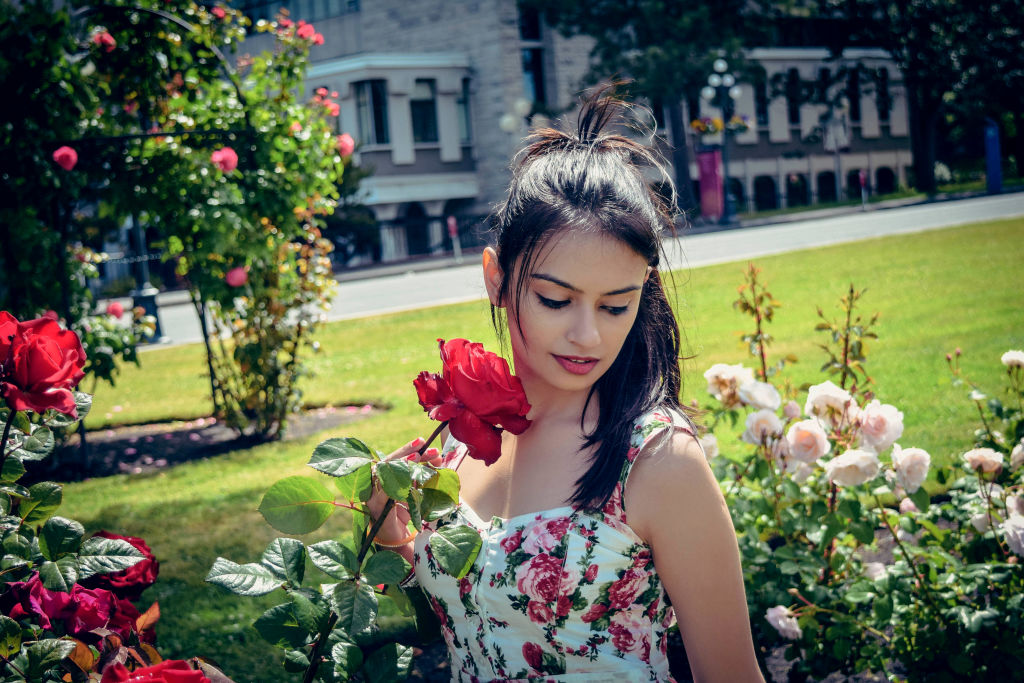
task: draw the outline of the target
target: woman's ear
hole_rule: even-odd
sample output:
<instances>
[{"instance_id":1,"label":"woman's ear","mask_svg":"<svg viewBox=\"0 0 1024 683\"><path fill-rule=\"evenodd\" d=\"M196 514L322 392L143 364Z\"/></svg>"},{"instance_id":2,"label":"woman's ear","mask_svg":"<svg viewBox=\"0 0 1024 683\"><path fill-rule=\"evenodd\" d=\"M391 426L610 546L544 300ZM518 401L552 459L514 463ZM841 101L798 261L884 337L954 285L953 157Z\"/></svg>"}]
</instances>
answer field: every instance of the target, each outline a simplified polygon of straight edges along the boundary
<instances>
[{"instance_id":1,"label":"woman's ear","mask_svg":"<svg viewBox=\"0 0 1024 683\"><path fill-rule=\"evenodd\" d=\"M504 307L500 300L500 292L502 283L504 278L504 274L499 265L496 251L492 247L487 247L483 252L482 260L484 280L490 302L493 306L500 307Z\"/></svg>"}]
</instances>

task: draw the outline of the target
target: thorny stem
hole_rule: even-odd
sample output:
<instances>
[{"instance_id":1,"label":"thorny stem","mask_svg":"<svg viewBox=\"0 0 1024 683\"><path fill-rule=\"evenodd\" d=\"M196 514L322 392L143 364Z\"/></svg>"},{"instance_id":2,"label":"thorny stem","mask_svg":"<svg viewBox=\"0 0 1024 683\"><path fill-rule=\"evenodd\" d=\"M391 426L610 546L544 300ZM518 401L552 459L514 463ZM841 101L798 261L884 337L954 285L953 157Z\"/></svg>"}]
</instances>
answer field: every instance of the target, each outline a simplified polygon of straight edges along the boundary
<instances>
[{"instance_id":1,"label":"thorny stem","mask_svg":"<svg viewBox=\"0 0 1024 683\"><path fill-rule=\"evenodd\" d=\"M10 431L17 411L12 408L10 411L8 419L4 428L2 440L0 438L0 471L2 471L3 466L8 454L6 450L6 446Z\"/></svg>"},{"instance_id":2,"label":"thorny stem","mask_svg":"<svg viewBox=\"0 0 1024 683\"><path fill-rule=\"evenodd\" d=\"M931 592L924 580L923 576L919 573L918 568L913 562L908 553L904 545L889 521L887 516L886 509L877 495L874 496L879 508L884 525L888 529L905 560L911 569L922 591L928 605L933 611L937 619L940 613L932 598Z\"/></svg>"},{"instance_id":3,"label":"thorny stem","mask_svg":"<svg viewBox=\"0 0 1024 683\"><path fill-rule=\"evenodd\" d=\"M338 614L332 611L325 627L318 636L317 640L310 654L310 665L308 666L303 679L303 683L312 683L315 679L321 658L320 651L333 629L338 619Z\"/></svg>"},{"instance_id":4,"label":"thorny stem","mask_svg":"<svg viewBox=\"0 0 1024 683\"><path fill-rule=\"evenodd\" d=\"M833 538L829 543L825 550L824 558L825 562L822 579L824 583L828 583L831 573L831 557L835 547L835 539ZM830 482L829 486L830 488L828 507L830 512L835 512L837 505L837 494L838 488L835 483Z\"/></svg>"},{"instance_id":5,"label":"thorny stem","mask_svg":"<svg viewBox=\"0 0 1024 683\"><path fill-rule=\"evenodd\" d=\"M0 659L2 659L4 663L12 669L18 674L24 678L27 678L25 673L15 666L13 662L5 656L0 655Z\"/></svg>"},{"instance_id":6,"label":"thorny stem","mask_svg":"<svg viewBox=\"0 0 1024 683\"><path fill-rule=\"evenodd\" d=\"M980 418L987 434L990 440L994 442L996 441L995 436L987 420L982 406L981 401L975 400L975 404L978 410Z\"/></svg>"}]
</instances>

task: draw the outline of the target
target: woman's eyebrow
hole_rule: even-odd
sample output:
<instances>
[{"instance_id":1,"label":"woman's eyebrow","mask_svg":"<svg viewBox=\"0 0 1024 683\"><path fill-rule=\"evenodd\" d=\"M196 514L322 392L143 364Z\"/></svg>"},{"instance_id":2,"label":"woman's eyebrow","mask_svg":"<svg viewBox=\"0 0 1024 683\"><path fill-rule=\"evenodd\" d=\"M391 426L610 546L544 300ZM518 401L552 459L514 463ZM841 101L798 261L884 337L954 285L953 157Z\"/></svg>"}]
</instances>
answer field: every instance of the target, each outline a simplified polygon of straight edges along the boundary
<instances>
[{"instance_id":1,"label":"woman's eyebrow","mask_svg":"<svg viewBox=\"0 0 1024 683\"><path fill-rule=\"evenodd\" d=\"M531 278L545 280L553 283L559 286L579 293L579 289L572 285L551 275L540 273L531 274ZM636 285L629 286L603 293L602 296L610 296L622 294L634 291L640 290L642 286Z\"/></svg>"}]
</instances>

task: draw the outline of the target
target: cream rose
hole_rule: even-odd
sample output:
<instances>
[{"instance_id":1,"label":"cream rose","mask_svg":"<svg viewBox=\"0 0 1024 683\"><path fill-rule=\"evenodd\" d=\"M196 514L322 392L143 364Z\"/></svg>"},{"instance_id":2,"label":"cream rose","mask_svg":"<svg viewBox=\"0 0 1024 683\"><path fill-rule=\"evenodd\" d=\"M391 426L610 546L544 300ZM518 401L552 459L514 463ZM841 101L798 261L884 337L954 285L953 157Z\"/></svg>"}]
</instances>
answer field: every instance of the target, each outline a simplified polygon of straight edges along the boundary
<instances>
[{"instance_id":1,"label":"cream rose","mask_svg":"<svg viewBox=\"0 0 1024 683\"><path fill-rule=\"evenodd\" d=\"M1011 495L1006 498L1006 504L1007 516L1024 516L1024 496Z\"/></svg>"},{"instance_id":2,"label":"cream rose","mask_svg":"<svg viewBox=\"0 0 1024 683\"><path fill-rule=\"evenodd\" d=\"M902 449L898 444L894 444L891 459L899 481L908 494L912 494L918 490L927 477L930 466L930 455L922 449L918 448Z\"/></svg>"},{"instance_id":3,"label":"cream rose","mask_svg":"<svg viewBox=\"0 0 1024 683\"><path fill-rule=\"evenodd\" d=\"M975 529L980 533L986 532L990 527L990 519L988 514L984 512L975 514L970 518L970 522Z\"/></svg>"},{"instance_id":4,"label":"cream rose","mask_svg":"<svg viewBox=\"0 0 1024 683\"><path fill-rule=\"evenodd\" d=\"M919 512L919 510L915 503L909 498L905 498L900 501L899 509L900 513L905 514Z\"/></svg>"},{"instance_id":5,"label":"cream rose","mask_svg":"<svg viewBox=\"0 0 1024 683\"><path fill-rule=\"evenodd\" d=\"M810 477L814 470L812 466L806 463L798 463L795 468L792 469L792 479L797 485L802 484Z\"/></svg>"},{"instance_id":6,"label":"cream rose","mask_svg":"<svg viewBox=\"0 0 1024 683\"><path fill-rule=\"evenodd\" d=\"M763 444L767 438L782 434L782 423L774 411L763 409L752 413L746 418L746 429L741 437L743 441L756 445Z\"/></svg>"},{"instance_id":7,"label":"cream rose","mask_svg":"<svg viewBox=\"0 0 1024 683\"><path fill-rule=\"evenodd\" d=\"M1010 456L1010 469L1015 470L1024 465L1024 440L1013 447Z\"/></svg>"},{"instance_id":8,"label":"cream rose","mask_svg":"<svg viewBox=\"0 0 1024 683\"><path fill-rule=\"evenodd\" d=\"M880 464L877 454L867 450L852 449L830 460L824 466L829 480L840 486L847 487L860 485L872 480L879 474Z\"/></svg>"},{"instance_id":9,"label":"cream rose","mask_svg":"<svg viewBox=\"0 0 1024 683\"><path fill-rule=\"evenodd\" d=\"M783 411L786 418L793 421L801 415L800 405L795 401L791 400L785 404Z\"/></svg>"},{"instance_id":10,"label":"cream rose","mask_svg":"<svg viewBox=\"0 0 1024 683\"><path fill-rule=\"evenodd\" d=\"M850 423L857 415L858 409L849 392L839 387L830 381L811 386L808 391L808 396L804 411L808 416L816 417L824 423L833 427Z\"/></svg>"},{"instance_id":11,"label":"cream rose","mask_svg":"<svg viewBox=\"0 0 1024 683\"><path fill-rule=\"evenodd\" d=\"M705 372L704 376L708 383L707 391L722 403L724 407L729 408L737 406L740 402L738 394L738 387L754 381L754 372L741 364L731 365L719 363L714 365Z\"/></svg>"},{"instance_id":12,"label":"cream rose","mask_svg":"<svg viewBox=\"0 0 1024 683\"><path fill-rule=\"evenodd\" d=\"M903 413L894 406L887 404L882 404L875 398L859 414L860 434L863 441L877 452L881 453L889 448L903 433Z\"/></svg>"},{"instance_id":13,"label":"cream rose","mask_svg":"<svg viewBox=\"0 0 1024 683\"><path fill-rule=\"evenodd\" d=\"M1015 367L1019 367L1024 368L1024 350L1010 350L1001 355L1001 363L1010 368Z\"/></svg>"},{"instance_id":14,"label":"cream rose","mask_svg":"<svg viewBox=\"0 0 1024 683\"><path fill-rule=\"evenodd\" d=\"M864 576L872 581L880 578L886 574L886 568L884 564L880 562L868 562L864 564Z\"/></svg>"},{"instance_id":15,"label":"cream rose","mask_svg":"<svg viewBox=\"0 0 1024 683\"><path fill-rule=\"evenodd\" d=\"M1006 542L1014 553L1020 556L1024 557L1024 516L1018 515L1012 515L1006 519L1000 527L1006 538Z\"/></svg>"},{"instance_id":16,"label":"cream rose","mask_svg":"<svg viewBox=\"0 0 1024 683\"><path fill-rule=\"evenodd\" d=\"M796 640L802 638L802 630L799 625L796 618L790 610L782 605L769 608L764 615L766 619L785 639Z\"/></svg>"},{"instance_id":17,"label":"cream rose","mask_svg":"<svg viewBox=\"0 0 1024 683\"><path fill-rule=\"evenodd\" d=\"M991 473L997 473L1002 470L1004 455L990 448L976 448L965 453L963 457L969 469L976 472L979 471L986 474Z\"/></svg>"},{"instance_id":18,"label":"cream rose","mask_svg":"<svg viewBox=\"0 0 1024 683\"><path fill-rule=\"evenodd\" d=\"M717 439L714 434L708 433L698 439L707 460L709 461L719 454L719 448Z\"/></svg>"},{"instance_id":19,"label":"cream rose","mask_svg":"<svg viewBox=\"0 0 1024 683\"><path fill-rule=\"evenodd\" d=\"M778 391L772 384L758 381L753 381L740 386L738 390L739 399L746 405L761 409L777 411L781 404L781 398Z\"/></svg>"},{"instance_id":20,"label":"cream rose","mask_svg":"<svg viewBox=\"0 0 1024 683\"><path fill-rule=\"evenodd\" d=\"M789 446L790 457L804 463L811 464L831 451L831 444L824 430L818 421L812 419L798 422L790 426L786 434L786 440Z\"/></svg>"}]
</instances>

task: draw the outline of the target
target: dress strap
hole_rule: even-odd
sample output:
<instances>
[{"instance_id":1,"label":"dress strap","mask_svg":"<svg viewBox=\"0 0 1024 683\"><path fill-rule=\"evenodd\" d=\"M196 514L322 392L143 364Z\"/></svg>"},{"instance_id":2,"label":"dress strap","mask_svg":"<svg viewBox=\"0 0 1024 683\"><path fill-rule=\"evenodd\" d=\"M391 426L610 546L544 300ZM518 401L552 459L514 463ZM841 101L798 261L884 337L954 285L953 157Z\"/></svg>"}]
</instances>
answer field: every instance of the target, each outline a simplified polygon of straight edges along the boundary
<instances>
[{"instance_id":1,"label":"dress strap","mask_svg":"<svg viewBox=\"0 0 1024 683\"><path fill-rule=\"evenodd\" d=\"M688 417L676 409L660 408L641 416L635 421L630 443L630 447L620 475L620 482L624 486L634 463L640 454L648 449L651 444L663 439L670 438L675 431L682 431L692 436L696 435L695 427Z\"/></svg>"}]
</instances>

